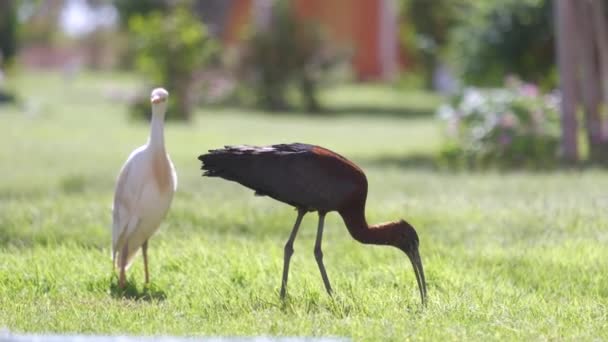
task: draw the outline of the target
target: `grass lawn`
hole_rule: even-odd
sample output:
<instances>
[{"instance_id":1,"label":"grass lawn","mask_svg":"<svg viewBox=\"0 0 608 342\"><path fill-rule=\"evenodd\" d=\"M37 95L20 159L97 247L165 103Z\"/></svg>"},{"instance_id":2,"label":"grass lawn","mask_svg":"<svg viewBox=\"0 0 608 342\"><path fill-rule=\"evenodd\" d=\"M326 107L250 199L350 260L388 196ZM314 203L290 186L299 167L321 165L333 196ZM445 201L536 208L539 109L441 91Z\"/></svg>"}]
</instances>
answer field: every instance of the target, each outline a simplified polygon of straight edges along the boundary
<instances>
[{"instance_id":1,"label":"grass lawn","mask_svg":"<svg viewBox=\"0 0 608 342\"><path fill-rule=\"evenodd\" d=\"M106 95L112 89L131 89L133 81L125 77L87 75L68 83L53 73L21 77L18 86L25 103L23 109L0 106L0 326L16 332L170 335L265 335L348 336L358 340L608 340L608 213L608 174L601 170L536 173L455 173L437 171L417 161L433 154L439 146L441 129L433 117L425 116L436 100L424 94L405 94L377 87L349 87L327 94L327 101L343 109L327 118L248 113L239 109L203 110L192 125L170 123L165 130L168 149L178 170L179 186L171 210L159 233L150 241L151 285L143 289L143 263L139 256L129 272L129 291L117 292L110 259L111 203L115 178L129 152L146 141L148 126L128 121L123 104L110 102ZM421 241L420 249L428 282L429 305L422 308L414 275L406 257L396 249L360 245L351 239L337 214L327 215L324 243L325 265L336 294L332 299L326 295L313 255L316 215L307 215L295 244L287 301L281 302L278 295L283 249L296 213L287 206L266 198L258 198L241 186L218 179L201 178L197 154L225 144L260 144L297 141L315 143L331 148L361 164L370 180L367 214L370 223L405 218L417 228ZM381 103L389 103L386 109L373 112Z\"/></svg>"}]
</instances>

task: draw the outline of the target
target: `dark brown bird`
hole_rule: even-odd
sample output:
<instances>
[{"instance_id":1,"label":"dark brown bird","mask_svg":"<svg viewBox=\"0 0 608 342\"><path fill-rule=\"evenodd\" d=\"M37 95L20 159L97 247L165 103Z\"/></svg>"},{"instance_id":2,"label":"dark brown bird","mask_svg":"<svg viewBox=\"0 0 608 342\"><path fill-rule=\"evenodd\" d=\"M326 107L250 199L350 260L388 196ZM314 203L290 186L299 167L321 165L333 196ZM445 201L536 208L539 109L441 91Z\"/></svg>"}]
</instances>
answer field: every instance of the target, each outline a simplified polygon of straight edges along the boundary
<instances>
[{"instance_id":1,"label":"dark brown bird","mask_svg":"<svg viewBox=\"0 0 608 342\"><path fill-rule=\"evenodd\" d=\"M325 215L329 212L336 211L340 214L353 238L362 243L397 247L408 256L413 266L423 304L426 298L426 286L423 268L418 248L419 240L415 229L405 221L401 220L369 226L365 217L365 208L368 186L365 174L359 167L340 155L322 147L300 143L259 146L227 146L222 149L216 149L198 157L205 171L204 176L218 177L237 182L255 191L256 195L270 197L293 206L297 209L298 214L290 236L284 248L284 264L280 297L285 297L290 259L293 253L293 244L303 217L307 212L318 211L319 220L314 253L326 290L331 295L332 289L325 270L321 245Z\"/></svg>"}]
</instances>

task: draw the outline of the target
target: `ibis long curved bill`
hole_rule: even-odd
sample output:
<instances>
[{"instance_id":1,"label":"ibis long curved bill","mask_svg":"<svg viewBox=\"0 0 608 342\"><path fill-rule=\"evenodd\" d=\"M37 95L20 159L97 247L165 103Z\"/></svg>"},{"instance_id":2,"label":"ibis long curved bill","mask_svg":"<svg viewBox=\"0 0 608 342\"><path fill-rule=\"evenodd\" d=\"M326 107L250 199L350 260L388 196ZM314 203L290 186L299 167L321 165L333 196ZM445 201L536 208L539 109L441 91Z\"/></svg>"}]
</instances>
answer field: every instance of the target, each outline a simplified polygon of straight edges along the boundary
<instances>
[{"instance_id":1,"label":"ibis long curved bill","mask_svg":"<svg viewBox=\"0 0 608 342\"><path fill-rule=\"evenodd\" d=\"M425 277L423 267L419 253L417 248L411 251L408 255L414 271L418 285L421 297L422 304L425 304L426 302L427 293Z\"/></svg>"}]
</instances>

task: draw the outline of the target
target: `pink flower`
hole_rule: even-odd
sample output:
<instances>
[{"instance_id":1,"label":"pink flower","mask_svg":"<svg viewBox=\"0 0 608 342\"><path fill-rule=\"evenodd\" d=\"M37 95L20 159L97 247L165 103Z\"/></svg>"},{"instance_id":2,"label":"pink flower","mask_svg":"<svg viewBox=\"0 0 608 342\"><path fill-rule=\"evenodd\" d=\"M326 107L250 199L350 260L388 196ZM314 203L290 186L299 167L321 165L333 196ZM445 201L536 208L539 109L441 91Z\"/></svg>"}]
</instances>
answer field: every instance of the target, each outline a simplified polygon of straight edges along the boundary
<instances>
[{"instance_id":1,"label":"pink flower","mask_svg":"<svg viewBox=\"0 0 608 342\"><path fill-rule=\"evenodd\" d=\"M512 142L512 139L510 135L505 133L502 133L499 137L499 144L503 147L507 146L508 145Z\"/></svg>"},{"instance_id":2,"label":"pink flower","mask_svg":"<svg viewBox=\"0 0 608 342\"><path fill-rule=\"evenodd\" d=\"M533 112L532 113L532 117L534 122L538 124L541 124L544 120L545 115L543 110L538 109Z\"/></svg>"},{"instance_id":3,"label":"pink flower","mask_svg":"<svg viewBox=\"0 0 608 342\"><path fill-rule=\"evenodd\" d=\"M519 87L521 83L520 79L517 76L510 74L509 75L505 77L505 86L508 88L515 88Z\"/></svg>"},{"instance_id":4,"label":"pink flower","mask_svg":"<svg viewBox=\"0 0 608 342\"><path fill-rule=\"evenodd\" d=\"M530 97L535 97L539 95L539 90L537 86L533 84L528 83L524 83L520 88L520 92L523 96Z\"/></svg>"},{"instance_id":5,"label":"pink flower","mask_svg":"<svg viewBox=\"0 0 608 342\"><path fill-rule=\"evenodd\" d=\"M448 135L452 137L457 137L459 132L460 125L459 118L456 117L448 121L447 132Z\"/></svg>"},{"instance_id":6,"label":"pink flower","mask_svg":"<svg viewBox=\"0 0 608 342\"><path fill-rule=\"evenodd\" d=\"M512 113L508 112L500 116L499 122L499 126L503 128L512 128L516 126L518 122L518 120L516 116Z\"/></svg>"}]
</instances>

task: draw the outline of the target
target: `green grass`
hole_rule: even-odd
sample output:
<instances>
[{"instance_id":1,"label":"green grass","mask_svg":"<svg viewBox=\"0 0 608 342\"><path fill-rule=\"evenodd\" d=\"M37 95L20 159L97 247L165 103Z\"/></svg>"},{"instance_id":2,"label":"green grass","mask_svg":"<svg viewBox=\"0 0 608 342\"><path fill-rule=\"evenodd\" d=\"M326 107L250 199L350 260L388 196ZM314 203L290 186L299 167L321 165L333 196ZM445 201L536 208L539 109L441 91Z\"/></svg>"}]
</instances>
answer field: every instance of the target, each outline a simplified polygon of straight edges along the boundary
<instances>
[{"instance_id":1,"label":"green grass","mask_svg":"<svg viewBox=\"0 0 608 342\"><path fill-rule=\"evenodd\" d=\"M134 83L127 77L86 75L67 85L57 74L36 74L18 79L26 110L0 106L0 326L16 332L35 332L117 334L350 336L356 340L608 340L608 278L607 274L608 244L608 173L598 170L540 173L451 173L401 161L430 155L438 149L441 128L432 117L421 115L338 115L315 117L246 113L239 110L203 110L192 125L168 124L166 141L179 174L179 188L166 221L149 246L152 285L143 289L143 269L140 257L129 272L129 290L117 292L110 259L111 200L116 173L131 150L145 142L148 126L128 121L123 104L110 102L104 95L109 88L130 89ZM429 290L429 305L421 307L413 272L405 256L399 250L361 245L351 239L336 213L328 216L324 241L325 264L336 294L333 299L326 295L313 256L316 216L307 215L296 241L286 302L278 299L283 247L296 214L290 207L266 198L257 198L241 186L220 180L201 178L196 156L210 148L233 143L261 144L292 141L313 142L338 151L363 165L370 184L367 213L371 223L404 217L418 229ZM352 112L373 111L374 106L362 98L427 113L437 99L409 96L399 99L394 90L378 87L352 87L333 92L333 104L353 107ZM346 95L350 93L357 100L351 105Z\"/></svg>"}]
</instances>

